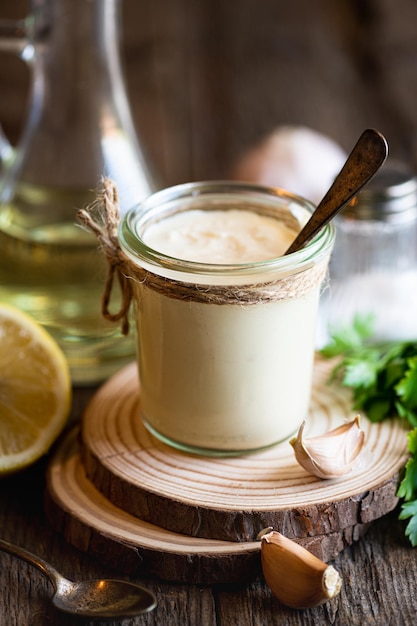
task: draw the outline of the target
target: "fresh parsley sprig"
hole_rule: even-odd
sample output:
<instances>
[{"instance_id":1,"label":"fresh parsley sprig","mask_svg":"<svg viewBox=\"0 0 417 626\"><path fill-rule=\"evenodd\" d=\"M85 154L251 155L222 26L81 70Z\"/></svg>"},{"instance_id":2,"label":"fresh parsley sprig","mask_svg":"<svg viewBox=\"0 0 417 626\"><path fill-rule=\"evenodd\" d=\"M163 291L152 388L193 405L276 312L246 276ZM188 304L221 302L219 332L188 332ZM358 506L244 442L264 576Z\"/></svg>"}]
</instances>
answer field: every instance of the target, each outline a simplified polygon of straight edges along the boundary
<instances>
[{"instance_id":1,"label":"fresh parsley sprig","mask_svg":"<svg viewBox=\"0 0 417 626\"><path fill-rule=\"evenodd\" d=\"M410 455L397 494L403 501L401 508L400 519L410 519L405 531L412 545L417 547L417 341L402 341L378 344L371 342L373 323L373 316L356 316L351 326L332 331L330 343L321 350L321 354L327 358L340 357L332 372L332 377L340 379L343 385L352 388L354 409L363 410L371 421L378 422L394 417L403 418L411 429L408 435L408 444Z\"/></svg>"}]
</instances>

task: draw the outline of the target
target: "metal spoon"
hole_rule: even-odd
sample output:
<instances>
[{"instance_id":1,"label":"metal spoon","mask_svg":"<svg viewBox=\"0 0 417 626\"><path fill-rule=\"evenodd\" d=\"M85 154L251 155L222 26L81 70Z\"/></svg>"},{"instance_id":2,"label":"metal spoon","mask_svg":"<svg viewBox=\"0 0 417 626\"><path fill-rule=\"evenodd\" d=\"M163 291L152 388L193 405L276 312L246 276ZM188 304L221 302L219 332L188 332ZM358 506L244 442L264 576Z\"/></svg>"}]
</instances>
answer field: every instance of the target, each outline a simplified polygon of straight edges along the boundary
<instances>
[{"instance_id":1,"label":"metal spoon","mask_svg":"<svg viewBox=\"0 0 417 626\"><path fill-rule=\"evenodd\" d=\"M24 549L0 539L0 550L7 552L35 566L51 581L55 591L52 601L55 606L63 612L91 619L100 619L121 618L134 616L151 611L156 605L156 600L153 593L135 584L120 580L107 579L75 582L66 579L55 570L51 565Z\"/></svg>"},{"instance_id":2,"label":"metal spoon","mask_svg":"<svg viewBox=\"0 0 417 626\"><path fill-rule=\"evenodd\" d=\"M295 252L305 246L358 192L372 177L385 161L388 153L387 141L379 131L372 129L367 129L361 135L342 168L324 197L318 205L308 221L287 250L285 255Z\"/></svg>"}]
</instances>

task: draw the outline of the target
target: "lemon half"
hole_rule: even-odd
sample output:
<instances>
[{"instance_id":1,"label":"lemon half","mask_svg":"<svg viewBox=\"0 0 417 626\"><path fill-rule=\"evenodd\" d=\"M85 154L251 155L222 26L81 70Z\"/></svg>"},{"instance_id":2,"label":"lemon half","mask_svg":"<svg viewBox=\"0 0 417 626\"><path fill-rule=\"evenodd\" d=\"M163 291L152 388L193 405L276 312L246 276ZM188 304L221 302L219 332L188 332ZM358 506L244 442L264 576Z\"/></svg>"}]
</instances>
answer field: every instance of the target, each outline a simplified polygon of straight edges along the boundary
<instances>
[{"instance_id":1,"label":"lemon half","mask_svg":"<svg viewBox=\"0 0 417 626\"><path fill-rule=\"evenodd\" d=\"M17 471L31 464L47 452L62 430L68 419L71 403L71 381L67 360L57 343L38 323L24 312L0 302L0 475Z\"/></svg>"}]
</instances>

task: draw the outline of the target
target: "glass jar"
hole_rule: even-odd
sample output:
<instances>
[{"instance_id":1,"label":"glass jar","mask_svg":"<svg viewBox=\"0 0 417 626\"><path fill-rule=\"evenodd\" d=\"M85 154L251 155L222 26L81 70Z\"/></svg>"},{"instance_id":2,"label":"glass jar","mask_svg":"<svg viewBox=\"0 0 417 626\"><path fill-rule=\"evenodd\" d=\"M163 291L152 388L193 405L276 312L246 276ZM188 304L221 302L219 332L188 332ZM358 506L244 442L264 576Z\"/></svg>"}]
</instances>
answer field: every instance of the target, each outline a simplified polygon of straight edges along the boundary
<instances>
[{"instance_id":1,"label":"glass jar","mask_svg":"<svg viewBox=\"0 0 417 626\"><path fill-rule=\"evenodd\" d=\"M373 319L373 341L417 339L417 180L404 164L396 161L388 161L367 185L339 215L335 220L336 241L330 265L330 286L322 300L320 326L326 326L325 341L334 329L348 327L356 315L370 315Z\"/></svg>"},{"instance_id":2,"label":"glass jar","mask_svg":"<svg viewBox=\"0 0 417 626\"><path fill-rule=\"evenodd\" d=\"M325 275L334 238L333 226L328 226L305 248L293 254L258 262L231 264L202 263L171 257L147 246L143 238L149 225L178 213L198 209L205 211L237 209L272 217L297 232L309 217L313 208L307 201L284 191L254 185L224 182L182 184L154 194L124 215L119 227L119 243L129 265L128 274L132 277L136 315L142 419L149 430L157 437L169 444L182 449L210 455L234 455L270 446L292 435L308 413L314 356L314 341L320 286Z\"/></svg>"}]
</instances>

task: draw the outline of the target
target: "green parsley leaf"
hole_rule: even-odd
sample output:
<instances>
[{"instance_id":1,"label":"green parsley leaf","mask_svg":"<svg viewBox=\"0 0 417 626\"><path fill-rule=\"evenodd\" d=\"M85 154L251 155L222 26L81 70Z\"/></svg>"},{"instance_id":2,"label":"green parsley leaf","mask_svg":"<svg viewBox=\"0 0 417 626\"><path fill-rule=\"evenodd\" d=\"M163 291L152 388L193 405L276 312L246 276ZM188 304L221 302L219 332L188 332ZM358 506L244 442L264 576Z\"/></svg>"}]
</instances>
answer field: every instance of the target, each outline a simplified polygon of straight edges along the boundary
<instances>
[{"instance_id":1,"label":"green parsley leaf","mask_svg":"<svg viewBox=\"0 0 417 626\"><path fill-rule=\"evenodd\" d=\"M390 400L383 397L373 396L375 397L366 397L366 399L361 402L360 407L357 402L354 407L354 408L358 409L362 408L366 413L369 420L376 423L384 420L388 418L392 415L392 405Z\"/></svg>"},{"instance_id":2,"label":"green parsley leaf","mask_svg":"<svg viewBox=\"0 0 417 626\"><path fill-rule=\"evenodd\" d=\"M413 501L406 503L401 506L401 511L398 519L404 520L410 518L410 520L406 527L405 532L406 536L408 536L413 547L417 546L417 500L413 500Z\"/></svg>"},{"instance_id":3,"label":"green parsley leaf","mask_svg":"<svg viewBox=\"0 0 417 626\"><path fill-rule=\"evenodd\" d=\"M416 489L417 485L417 460L414 458L410 458L407 462L405 469L405 475L401 482L397 492L397 497L403 498L407 501L412 500L415 494Z\"/></svg>"},{"instance_id":4,"label":"green parsley leaf","mask_svg":"<svg viewBox=\"0 0 417 626\"><path fill-rule=\"evenodd\" d=\"M417 407L417 355L406 360L408 368L405 372L403 378L395 385L395 391L405 404L408 407L413 409Z\"/></svg>"},{"instance_id":5,"label":"green parsley leaf","mask_svg":"<svg viewBox=\"0 0 417 626\"><path fill-rule=\"evenodd\" d=\"M395 404L396 411L399 417L404 419L413 427L417 427L417 412L413 410L409 409L400 402L398 400Z\"/></svg>"},{"instance_id":6,"label":"green parsley leaf","mask_svg":"<svg viewBox=\"0 0 417 626\"><path fill-rule=\"evenodd\" d=\"M340 357L332 372L331 379L340 379L343 385L352 388L354 409L363 409L370 421L379 422L387 418L398 417L406 421L412 429L408 435L408 445L410 457L405 466L403 476L397 492L398 497L404 499L401 507L400 520L409 519L405 532L413 546L417 546L417 342L394 342L382 344L372 343L368 340L372 337L372 317L356 317L350 328L343 328L336 332L332 332L332 339L328 346L321 350L321 354L326 358Z\"/></svg>"},{"instance_id":7,"label":"green parsley leaf","mask_svg":"<svg viewBox=\"0 0 417 626\"><path fill-rule=\"evenodd\" d=\"M356 388L368 388L375 384L377 380L378 368L378 364L372 359L348 359L346 363L345 372L343 379L343 385Z\"/></svg>"},{"instance_id":8,"label":"green parsley leaf","mask_svg":"<svg viewBox=\"0 0 417 626\"><path fill-rule=\"evenodd\" d=\"M417 453L417 428L414 428L413 430L408 433L408 448L411 453L411 454L416 455ZM415 487L417 493L417 481Z\"/></svg>"},{"instance_id":9,"label":"green parsley leaf","mask_svg":"<svg viewBox=\"0 0 417 626\"><path fill-rule=\"evenodd\" d=\"M372 330L374 322L374 315L371 314L367 315L355 315L351 326L346 326L339 329L335 328L331 328L331 342L326 346L324 346L321 352L326 358L330 358L341 355L361 347L364 341L372 336Z\"/></svg>"},{"instance_id":10,"label":"green parsley leaf","mask_svg":"<svg viewBox=\"0 0 417 626\"><path fill-rule=\"evenodd\" d=\"M397 496L403 498L407 501L413 500L417 495L417 454L416 456L417 448L417 427L408 433L408 447L410 451L414 456L410 457L405 466L405 472L397 492Z\"/></svg>"}]
</instances>

